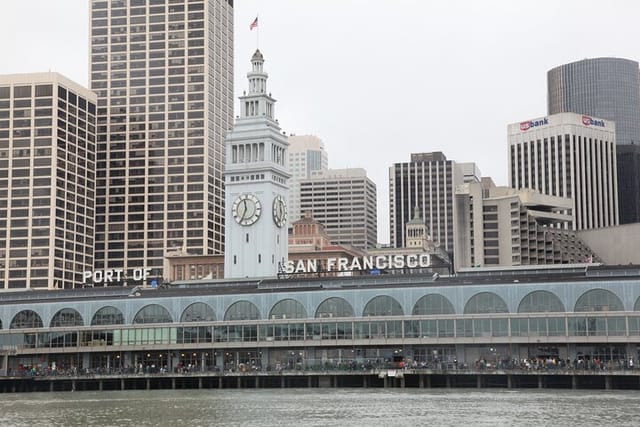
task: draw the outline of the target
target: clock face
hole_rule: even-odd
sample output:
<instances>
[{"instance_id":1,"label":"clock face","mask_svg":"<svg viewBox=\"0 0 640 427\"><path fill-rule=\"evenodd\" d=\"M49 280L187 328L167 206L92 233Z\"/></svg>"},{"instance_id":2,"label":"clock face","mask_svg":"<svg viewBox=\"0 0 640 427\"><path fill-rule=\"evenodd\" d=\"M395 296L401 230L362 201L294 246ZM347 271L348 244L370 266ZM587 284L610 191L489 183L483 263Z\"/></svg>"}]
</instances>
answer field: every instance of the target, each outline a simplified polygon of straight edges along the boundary
<instances>
[{"instance_id":1,"label":"clock face","mask_svg":"<svg viewBox=\"0 0 640 427\"><path fill-rule=\"evenodd\" d=\"M261 203L255 195L251 194L242 194L237 197L233 204L232 210L233 216L237 223L244 226L248 226L254 224L259 219L261 212Z\"/></svg>"},{"instance_id":2,"label":"clock face","mask_svg":"<svg viewBox=\"0 0 640 427\"><path fill-rule=\"evenodd\" d=\"M286 223L287 217L287 213L286 202L282 196L277 196L273 202L273 217L275 224L279 227L283 227Z\"/></svg>"}]
</instances>

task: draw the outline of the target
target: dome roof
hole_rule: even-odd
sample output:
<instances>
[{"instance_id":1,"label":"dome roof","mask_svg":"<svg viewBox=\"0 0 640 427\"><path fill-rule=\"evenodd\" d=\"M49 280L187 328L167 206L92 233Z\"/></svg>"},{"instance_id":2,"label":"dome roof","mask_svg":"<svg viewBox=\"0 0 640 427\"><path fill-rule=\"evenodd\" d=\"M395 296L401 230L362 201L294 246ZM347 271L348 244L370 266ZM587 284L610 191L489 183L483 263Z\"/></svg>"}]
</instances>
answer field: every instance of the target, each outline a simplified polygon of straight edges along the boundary
<instances>
[{"instance_id":1,"label":"dome roof","mask_svg":"<svg viewBox=\"0 0 640 427\"><path fill-rule=\"evenodd\" d=\"M262 54L258 48L255 53L253 55L251 59L253 61L258 60L263 61L264 59Z\"/></svg>"}]
</instances>

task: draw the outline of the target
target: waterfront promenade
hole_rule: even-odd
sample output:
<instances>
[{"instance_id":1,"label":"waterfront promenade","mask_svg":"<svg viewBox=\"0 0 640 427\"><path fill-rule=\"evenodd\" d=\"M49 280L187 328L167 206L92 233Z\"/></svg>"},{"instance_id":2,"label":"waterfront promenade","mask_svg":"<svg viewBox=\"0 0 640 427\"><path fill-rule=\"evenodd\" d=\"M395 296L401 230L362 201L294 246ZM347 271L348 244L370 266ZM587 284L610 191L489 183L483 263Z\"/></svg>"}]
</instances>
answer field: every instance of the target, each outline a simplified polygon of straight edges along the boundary
<instances>
[{"instance_id":1,"label":"waterfront promenade","mask_svg":"<svg viewBox=\"0 0 640 427\"><path fill-rule=\"evenodd\" d=\"M556 368L524 369L519 367L492 369L486 368L436 369L432 368L403 369L385 368L361 369L298 369L265 370L191 371L167 372L162 369L154 372L130 370L72 370L61 372L34 372L27 370L0 377L0 393L57 391L191 389L290 388L321 388L344 387L378 388L529 388L600 389L604 390L621 389L640 389L640 370L621 367L612 369L596 366L580 368Z\"/></svg>"}]
</instances>

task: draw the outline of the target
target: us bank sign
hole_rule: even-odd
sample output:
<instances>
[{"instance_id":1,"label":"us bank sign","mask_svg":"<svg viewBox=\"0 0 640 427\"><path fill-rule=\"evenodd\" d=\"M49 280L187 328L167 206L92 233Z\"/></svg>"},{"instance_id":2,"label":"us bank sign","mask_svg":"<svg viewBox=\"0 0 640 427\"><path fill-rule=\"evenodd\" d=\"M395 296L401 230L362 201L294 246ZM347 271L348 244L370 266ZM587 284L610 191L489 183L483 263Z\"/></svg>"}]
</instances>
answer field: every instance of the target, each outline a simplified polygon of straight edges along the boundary
<instances>
[{"instance_id":1,"label":"us bank sign","mask_svg":"<svg viewBox=\"0 0 640 427\"><path fill-rule=\"evenodd\" d=\"M409 255L387 255L369 256L349 258L344 257L330 258L326 258L326 264L320 268L320 260L315 259L303 260L289 260L285 262L285 270L286 274L303 273L332 272L367 271L376 270L414 268L426 268L431 267L431 258L430 254L411 254Z\"/></svg>"}]
</instances>

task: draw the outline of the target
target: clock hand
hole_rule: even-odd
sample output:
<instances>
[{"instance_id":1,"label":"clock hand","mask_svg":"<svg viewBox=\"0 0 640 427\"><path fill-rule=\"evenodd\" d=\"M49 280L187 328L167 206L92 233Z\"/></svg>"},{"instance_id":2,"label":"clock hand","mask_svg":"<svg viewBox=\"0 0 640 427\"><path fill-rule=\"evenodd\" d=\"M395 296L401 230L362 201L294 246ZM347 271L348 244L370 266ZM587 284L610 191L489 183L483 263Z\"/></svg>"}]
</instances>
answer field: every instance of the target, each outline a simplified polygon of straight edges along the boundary
<instances>
[{"instance_id":1,"label":"clock hand","mask_svg":"<svg viewBox=\"0 0 640 427\"><path fill-rule=\"evenodd\" d=\"M248 212L247 201L245 198L243 201L244 211L242 217L242 219L244 219ZM245 218L248 219L248 216Z\"/></svg>"}]
</instances>

